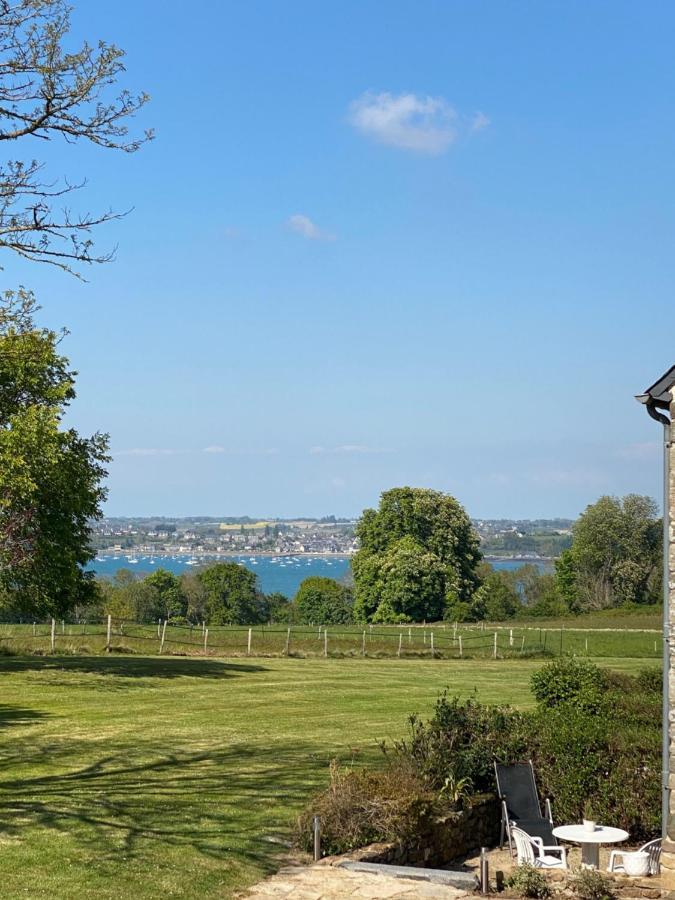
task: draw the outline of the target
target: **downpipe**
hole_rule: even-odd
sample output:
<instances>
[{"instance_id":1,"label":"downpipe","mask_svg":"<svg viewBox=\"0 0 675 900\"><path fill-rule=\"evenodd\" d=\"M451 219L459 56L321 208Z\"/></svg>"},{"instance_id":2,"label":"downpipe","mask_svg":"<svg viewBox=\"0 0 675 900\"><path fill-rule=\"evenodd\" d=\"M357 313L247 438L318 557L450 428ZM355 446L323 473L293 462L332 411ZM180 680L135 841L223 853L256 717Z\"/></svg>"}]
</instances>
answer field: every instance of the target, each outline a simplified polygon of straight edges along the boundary
<instances>
[{"instance_id":1,"label":"downpipe","mask_svg":"<svg viewBox=\"0 0 675 900\"><path fill-rule=\"evenodd\" d=\"M670 747L670 715L669 692L670 656L670 624L669 603L670 599L669 582L670 510L669 498L670 478L671 424L667 420L663 422L664 436L664 450L663 521L663 655L662 758L662 836L665 840L668 835L668 828L670 797L669 779Z\"/></svg>"}]
</instances>

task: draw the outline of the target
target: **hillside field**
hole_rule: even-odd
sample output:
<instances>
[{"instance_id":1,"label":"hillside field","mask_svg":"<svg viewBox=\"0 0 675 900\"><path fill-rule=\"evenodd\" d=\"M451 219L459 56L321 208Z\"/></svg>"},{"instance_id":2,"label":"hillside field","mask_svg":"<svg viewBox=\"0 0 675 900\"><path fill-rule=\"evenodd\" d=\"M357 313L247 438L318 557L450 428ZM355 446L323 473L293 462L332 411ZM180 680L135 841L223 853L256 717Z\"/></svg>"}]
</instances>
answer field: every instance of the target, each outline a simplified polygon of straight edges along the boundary
<instances>
[{"instance_id":1,"label":"hillside field","mask_svg":"<svg viewBox=\"0 0 675 900\"><path fill-rule=\"evenodd\" d=\"M429 713L442 688L466 696L475 690L482 701L529 705L528 678L542 660L280 659L235 660L111 655L92 657L0 657L3 694L0 710L0 832L3 898L94 898L227 897L273 870L295 817L310 792L326 784L328 762L334 757L357 763L378 758L377 741L402 736L409 712ZM604 659L601 663L632 673L645 665L645 659Z\"/></svg>"}]
</instances>

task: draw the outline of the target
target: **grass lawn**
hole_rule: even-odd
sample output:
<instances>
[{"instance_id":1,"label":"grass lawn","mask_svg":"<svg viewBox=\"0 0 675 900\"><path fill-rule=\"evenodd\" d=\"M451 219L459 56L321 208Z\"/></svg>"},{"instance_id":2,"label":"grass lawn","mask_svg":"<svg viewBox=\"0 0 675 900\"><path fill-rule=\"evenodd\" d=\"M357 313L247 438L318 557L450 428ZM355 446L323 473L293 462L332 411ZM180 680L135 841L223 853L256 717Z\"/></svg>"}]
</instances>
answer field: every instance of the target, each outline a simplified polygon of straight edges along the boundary
<instances>
[{"instance_id":1,"label":"grass lawn","mask_svg":"<svg viewBox=\"0 0 675 900\"><path fill-rule=\"evenodd\" d=\"M409 712L428 713L442 688L467 696L476 687L481 701L529 705L528 677L543 662L518 660L274 659L101 657L0 657L3 690L0 708L0 892L3 898L92 898L227 897L271 871L292 821L310 792L325 784L331 757L360 760L377 757L376 741L402 735ZM602 664L631 672L647 664L641 659L601 660Z\"/></svg>"}]
</instances>

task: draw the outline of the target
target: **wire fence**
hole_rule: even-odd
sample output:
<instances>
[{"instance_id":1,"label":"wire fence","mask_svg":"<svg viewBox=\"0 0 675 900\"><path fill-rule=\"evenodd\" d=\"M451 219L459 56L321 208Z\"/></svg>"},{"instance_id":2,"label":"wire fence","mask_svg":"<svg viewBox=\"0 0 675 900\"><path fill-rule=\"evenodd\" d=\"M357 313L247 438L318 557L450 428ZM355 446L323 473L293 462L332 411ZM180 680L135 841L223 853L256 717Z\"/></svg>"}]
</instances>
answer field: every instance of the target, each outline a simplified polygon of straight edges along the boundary
<instances>
[{"instance_id":1,"label":"wire fence","mask_svg":"<svg viewBox=\"0 0 675 900\"><path fill-rule=\"evenodd\" d=\"M182 655L249 656L383 657L447 659L488 659L567 655L602 657L659 659L661 654L661 637L658 631L597 629L518 627L460 624L380 626L236 625L179 624L164 620L144 624L109 616L103 619L73 622L53 619L41 622L0 624L0 653L67 653L94 654L108 652Z\"/></svg>"}]
</instances>

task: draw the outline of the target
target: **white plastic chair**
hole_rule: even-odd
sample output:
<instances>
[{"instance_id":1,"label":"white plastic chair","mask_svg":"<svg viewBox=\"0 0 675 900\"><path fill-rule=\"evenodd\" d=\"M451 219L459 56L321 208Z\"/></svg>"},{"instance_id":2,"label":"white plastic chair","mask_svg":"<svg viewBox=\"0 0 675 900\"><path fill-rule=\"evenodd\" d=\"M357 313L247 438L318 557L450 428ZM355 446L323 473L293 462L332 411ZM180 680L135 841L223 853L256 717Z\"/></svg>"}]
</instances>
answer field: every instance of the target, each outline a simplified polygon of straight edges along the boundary
<instances>
[{"instance_id":1,"label":"white plastic chair","mask_svg":"<svg viewBox=\"0 0 675 900\"><path fill-rule=\"evenodd\" d=\"M529 864L537 868L550 869L567 869L566 848L559 846L544 846L542 838L532 837L518 827L512 826L511 833L516 845L517 865ZM551 855L555 853L559 856Z\"/></svg>"},{"instance_id":2,"label":"white plastic chair","mask_svg":"<svg viewBox=\"0 0 675 900\"><path fill-rule=\"evenodd\" d=\"M660 872L660 859L662 843L661 839L656 839L640 847L638 852L645 852L649 854L649 875L658 875ZM623 859L630 851L613 850L610 854L608 872L625 872Z\"/></svg>"}]
</instances>

